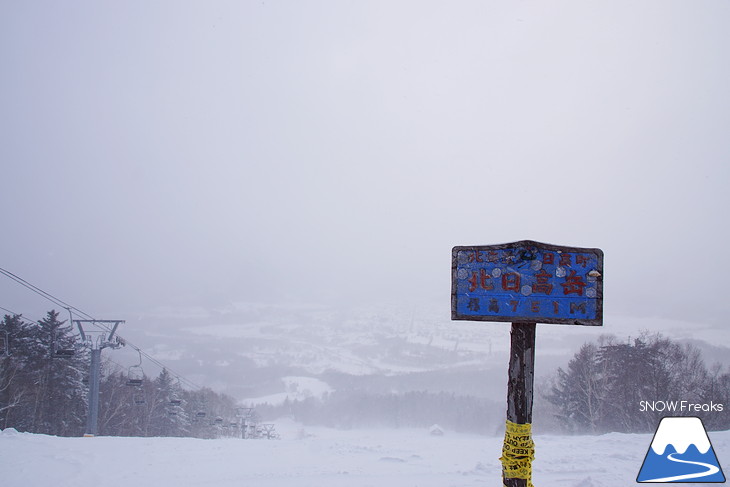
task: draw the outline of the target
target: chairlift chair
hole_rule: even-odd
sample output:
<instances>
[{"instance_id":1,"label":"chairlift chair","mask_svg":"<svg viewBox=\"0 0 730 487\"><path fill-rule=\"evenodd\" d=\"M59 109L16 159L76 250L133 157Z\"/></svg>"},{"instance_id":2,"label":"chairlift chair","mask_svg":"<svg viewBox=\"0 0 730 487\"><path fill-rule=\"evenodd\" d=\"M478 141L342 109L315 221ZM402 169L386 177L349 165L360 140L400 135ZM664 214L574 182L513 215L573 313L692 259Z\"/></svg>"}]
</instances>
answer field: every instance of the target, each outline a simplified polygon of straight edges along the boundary
<instances>
[{"instance_id":1,"label":"chairlift chair","mask_svg":"<svg viewBox=\"0 0 730 487\"><path fill-rule=\"evenodd\" d=\"M67 348L65 349L57 349L55 352L54 356L58 358L69 358L74 356L76 351L72 348Z\"/></svg>"},{"instance_id":2,"label":"chairlift chair","mask_svg":"<svg viewBox=\"0 0 730 487\"><path fill-rule=\"evenodd\" d=\"M140 387L143 383L143 373L139 366L130 366L128 373L128 379L126 385L129 386Z\"/></svg>"},{"instance_id":3,"label":"chairlift chair","mask_svg":"<svg viewBox=\"0 0 730 487\"><path fill-rule=\"evenodd\" d=\"M177 408L181 405L182 401L178 398L174 396L168 400L168 405L171 409L168 409L168 416L177 416L178 414Z\"/></svg>"},{"instance_id":4,"label":"chairlift chair","mask_svg":"<svg viewBox=\"0 0 730 487\"><path fill-rule=\"evenodd\" d=\"M133 401L136 405L142 405L146 403L146 400L144 395L140 393L134 394Z\"/></svg>"},{"instance_id":5,"label":"chairlift chair","mask_svg":"<svg viewBox=\"0 0 730 487\"><path fill-rule=\"evenodd\" d=\"M142 357L141 352L138 348L139 358L139 363L135 365L130 366L128 370L128 379L126 385L128 386L137 387L142 386L144 377L144 372L141 366L142 362Z\"/></svg>"}]
</instances>

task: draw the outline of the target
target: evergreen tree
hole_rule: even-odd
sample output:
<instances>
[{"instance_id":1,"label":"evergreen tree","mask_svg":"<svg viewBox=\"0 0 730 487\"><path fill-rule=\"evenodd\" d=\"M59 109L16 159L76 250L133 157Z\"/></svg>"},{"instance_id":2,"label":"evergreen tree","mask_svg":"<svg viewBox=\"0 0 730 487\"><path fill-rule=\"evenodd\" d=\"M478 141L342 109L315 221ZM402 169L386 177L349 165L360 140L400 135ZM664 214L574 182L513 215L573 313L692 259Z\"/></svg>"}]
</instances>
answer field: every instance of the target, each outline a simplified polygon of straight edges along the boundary
<instances>
[{"instance_id":1,"label":"evergreen tree","mask_svg":"<svg viewBox=\"0 0 730 487\"><path fill-rule=\"evenodd\" d=\"M86 416L85 405L86 387L83 383L88 354L76 348L76 340L71 327L58 319L59 313L51 310L44 319L38 321L38 326L31 329L31 343L29 349L28 365L35 373L35 387L33 397L32 432L68 436L82 435Z\"/></svg>"},{"instance_id":2,"label":"evergreen tree","mask_svg":"<svg viewBox=\"0 0 730 487\"><path fill-rule=\"evenodd\" d=\"M30 337L28 326L21 315L5 315L0 327L0 333L5 344L0 351L0 428L14 427L20 430L29 430L28 410L33 390L33 381L30 367L28 367L28 352Z\"/></svg>"},{"instance_id":3,"label":"evergreen tree","mask_svg":"<svg viewBox=\"0 0 730 487\"><path fill-rule=\"evenodd\" d=\"M157 435L162 436L182 436L186 433L188 424L188 416L185 410L184 400L181 387L176 382L168 371L164 367L162 371L155 380L153 385L156 392L156 396L160 402L162 407L157 408L155 412L154 423L154 430Z\"/></svg>"}]
</instances>

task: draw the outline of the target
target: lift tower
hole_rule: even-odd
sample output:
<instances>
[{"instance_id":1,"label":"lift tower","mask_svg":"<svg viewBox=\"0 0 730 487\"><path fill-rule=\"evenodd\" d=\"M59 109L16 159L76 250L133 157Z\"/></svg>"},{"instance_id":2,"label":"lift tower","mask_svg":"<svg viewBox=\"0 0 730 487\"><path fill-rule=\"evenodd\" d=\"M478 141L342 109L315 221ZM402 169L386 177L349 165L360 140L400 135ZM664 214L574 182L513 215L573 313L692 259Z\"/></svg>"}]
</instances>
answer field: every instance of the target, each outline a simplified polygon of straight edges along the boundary
<instances>
[{"instance_id":1,"label":"lift tower","mask_svg":"<svg viewBox=\"0 0 730 487\"><path fill-rule=\"evenodd\" d=\"M97 436L98 429L99 386L100 382L101 350L105 348L120 348L124 343L118 336L114 337L117 327L125 320L72 320L78 326L83 346L91 350L89 382L89 406L85 436Z\"/></svg>"}]
</instances>

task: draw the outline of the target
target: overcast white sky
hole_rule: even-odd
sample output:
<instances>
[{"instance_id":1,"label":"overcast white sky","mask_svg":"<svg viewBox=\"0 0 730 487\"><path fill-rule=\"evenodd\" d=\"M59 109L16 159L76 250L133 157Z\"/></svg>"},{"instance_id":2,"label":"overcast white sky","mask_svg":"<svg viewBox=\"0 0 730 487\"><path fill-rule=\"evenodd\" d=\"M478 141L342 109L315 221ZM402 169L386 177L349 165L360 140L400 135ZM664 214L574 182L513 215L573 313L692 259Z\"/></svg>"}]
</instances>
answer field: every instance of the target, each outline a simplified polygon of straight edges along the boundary
<instances>
[{"instance_id":1,"label":"overcast white sky","mask_svg":"<svg viewBox=\"0 0 730 487\"><path fill-rule=\"evenodd\" d=\"M725 293L730 272L727 252L730 169L730 3L724 1L497 2L181 1L0 1L0 218L0 266L98 317L120 319L161 306L221 306L235 301L316 302L441 301L449 313L451 246L531 240L605 250L605 313L693 318L722 325L730 309ZM0 305L36 318L50 304L4 278L0 280Z\"/></svg>"}]
</instances>

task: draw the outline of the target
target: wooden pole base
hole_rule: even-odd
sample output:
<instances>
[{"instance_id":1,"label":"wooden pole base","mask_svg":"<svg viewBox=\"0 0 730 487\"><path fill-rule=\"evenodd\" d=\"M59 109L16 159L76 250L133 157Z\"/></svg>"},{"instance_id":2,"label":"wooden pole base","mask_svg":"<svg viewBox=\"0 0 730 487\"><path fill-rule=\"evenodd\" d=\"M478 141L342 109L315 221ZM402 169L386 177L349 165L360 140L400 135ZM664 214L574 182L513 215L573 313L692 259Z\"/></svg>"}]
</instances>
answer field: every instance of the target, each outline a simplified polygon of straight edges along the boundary
<instances>
[{"instance_id":1,"label":"wooden pole base","mask_svg":"<svg viewBox=\"0 0 730 487\"><path fill-rule=\"evenodd\" d=\"M511 342L508 378L507 411L507 421L518 424L532 424L535 341L536 323L512 323L511 332ZM503 482L505 487L527 487L529 480L523 479L505 478L503 473Z\"/></svg>"}]
</instances>

